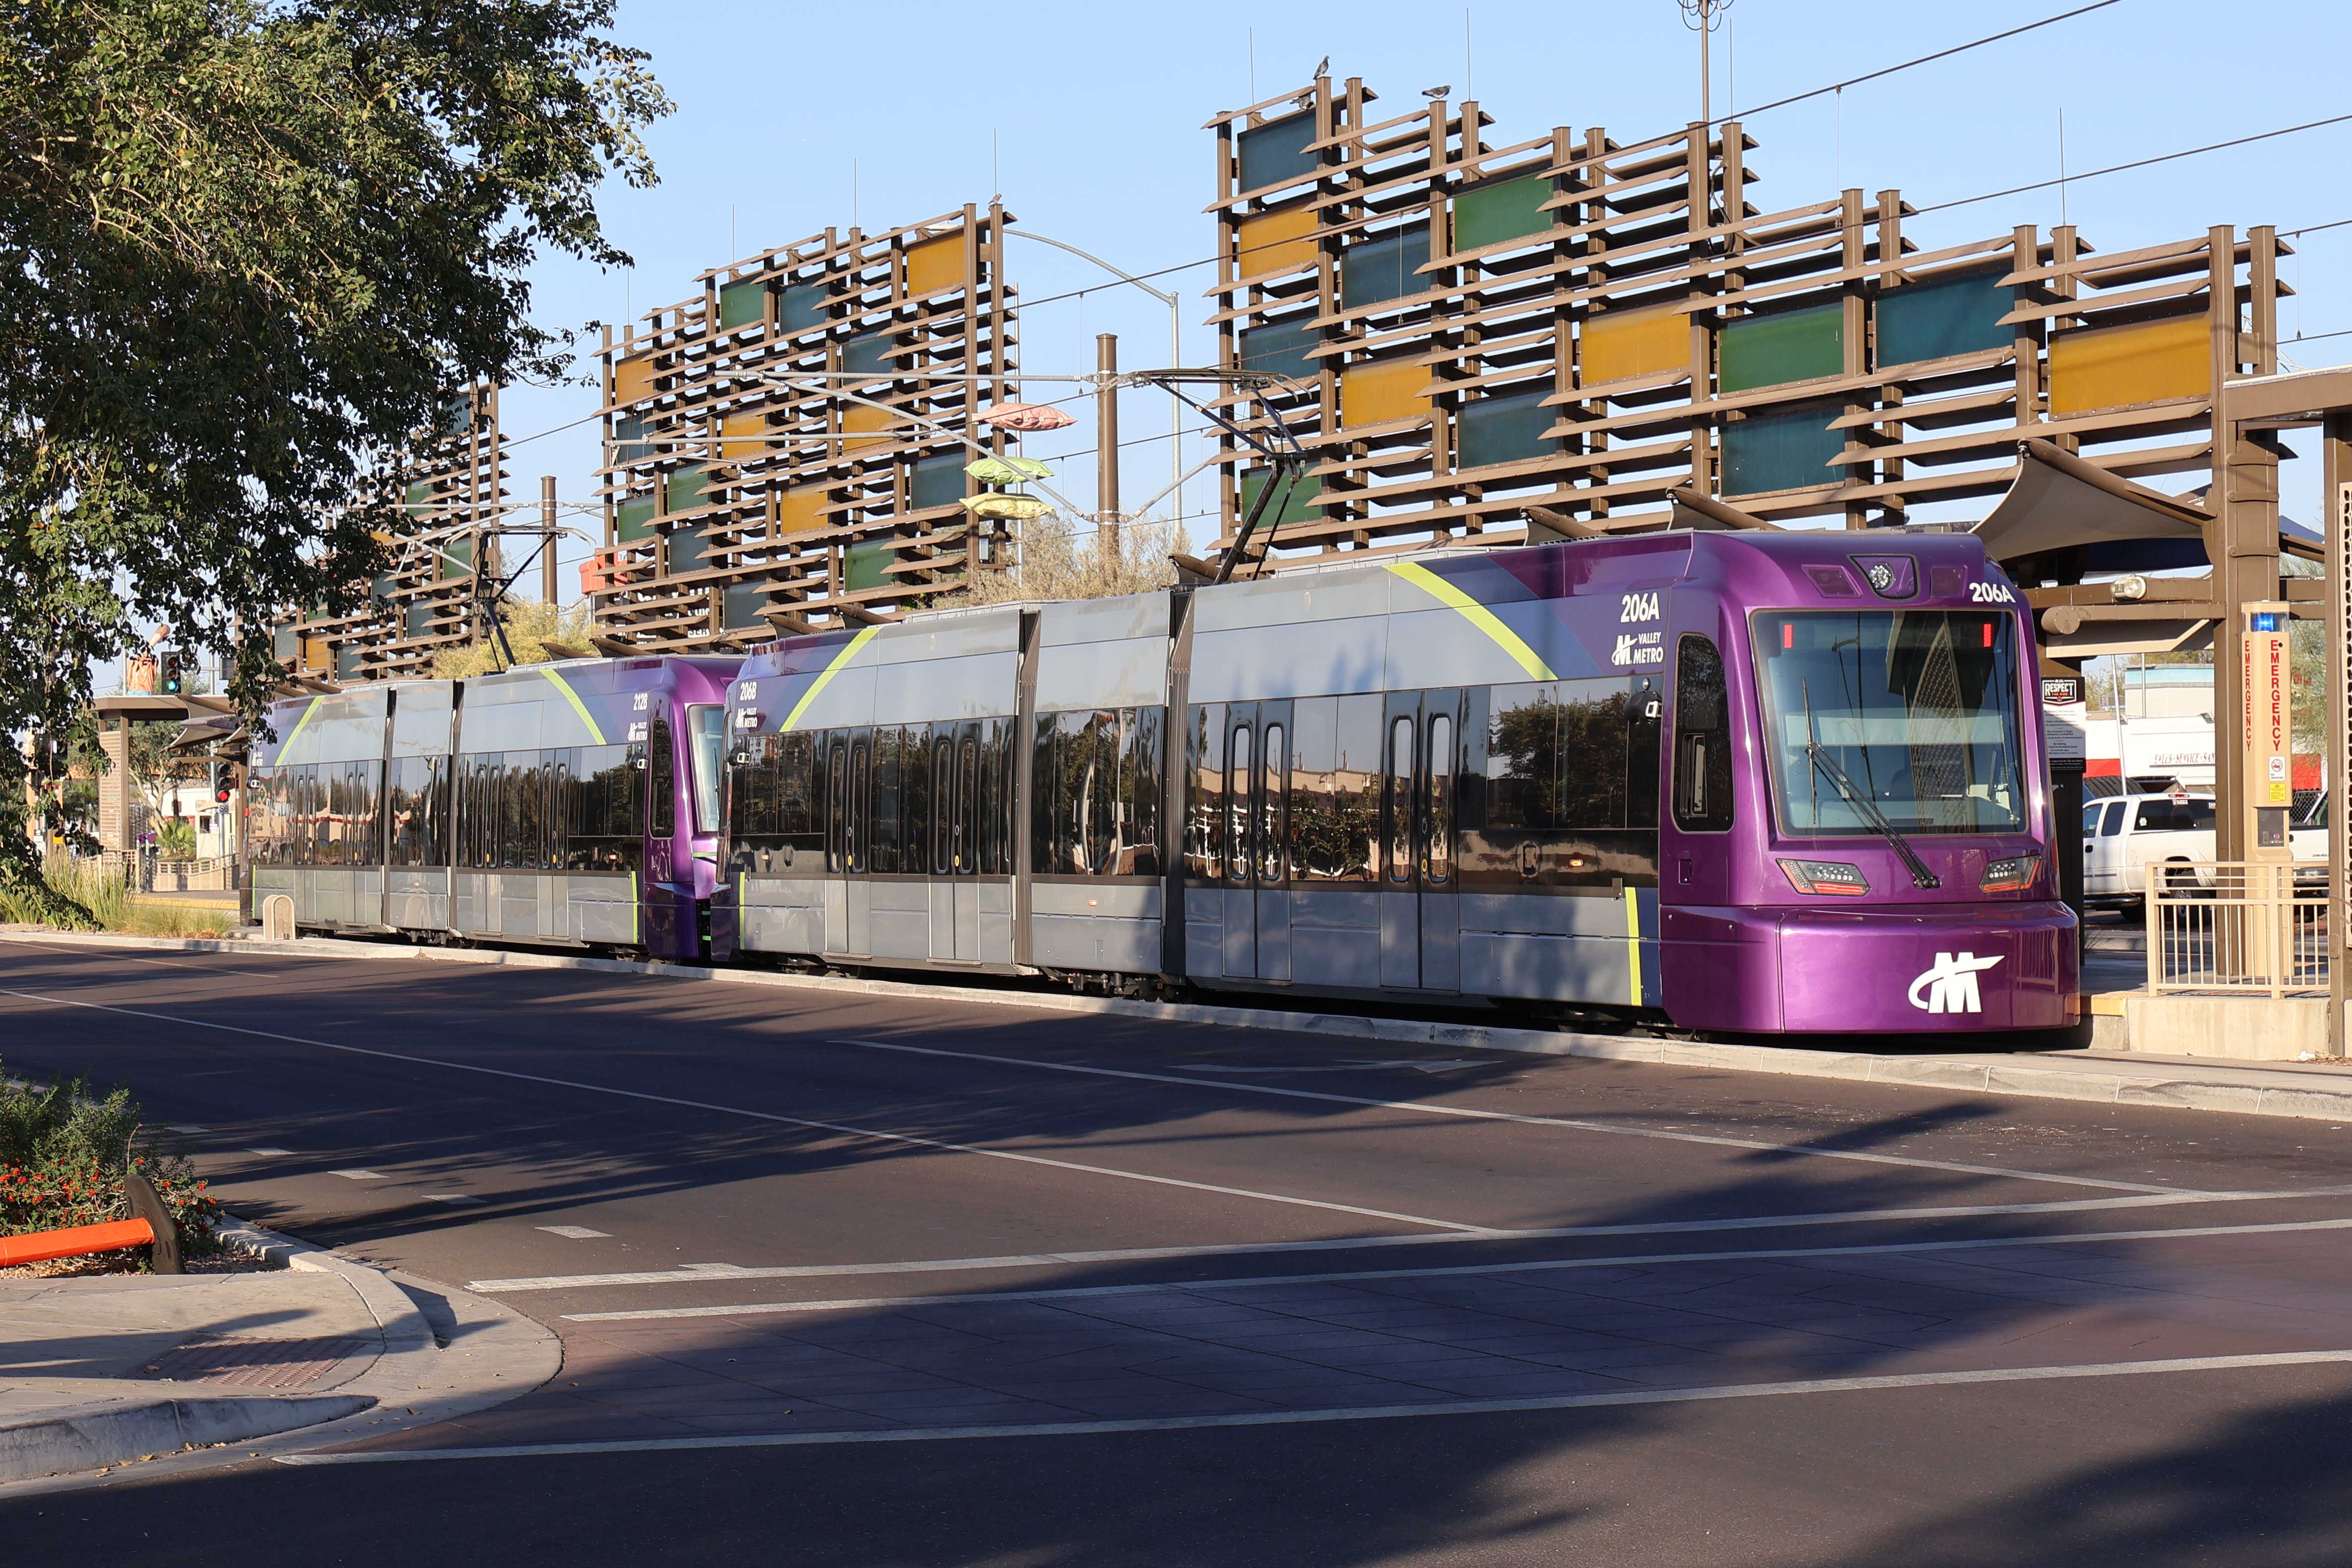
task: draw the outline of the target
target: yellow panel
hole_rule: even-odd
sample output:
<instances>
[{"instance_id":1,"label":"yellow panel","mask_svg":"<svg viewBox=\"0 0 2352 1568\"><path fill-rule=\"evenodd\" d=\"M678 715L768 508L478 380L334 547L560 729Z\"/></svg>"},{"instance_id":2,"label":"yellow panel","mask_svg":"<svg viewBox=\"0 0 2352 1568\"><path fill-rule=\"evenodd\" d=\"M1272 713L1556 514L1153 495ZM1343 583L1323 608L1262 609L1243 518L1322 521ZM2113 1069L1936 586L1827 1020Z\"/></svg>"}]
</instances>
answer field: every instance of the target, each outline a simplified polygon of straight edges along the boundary
<instances>
[{"instance_id":1,"label":"yellow panel","mask_svg":"<svg viewBox=\"0 0 2352 1568\"><path fill-rule=\"evenodd\" d=\"M303 637L300 640L300 651L299 667L305 669L323 670L332 668L333 652L331 643L324 637Z\"/></svg>"},{"instance_id":2,"label":"yellow panel","mask_svg":"<svg viewBox=\"0 0 2352 1568\"><path fill-rule=\"evenodd\" d=\"M887 410L853 405L843 410L842 426L845 438L842 444L845 450L887 444L893 438L886 434L896 421Z\"/></svg>"},{"instance_id":3,"label":"yellow panel","mask_svg":"<svg viewBox=\"0 0 2352 1568\"><path fill-rule=\"evenodd\" d=\"M1689 367L1691 356L1688 315L1666 310L1654 310L1619 313L1605 312L1586 319L1580 333L1581 385L1590 386Z\"/></svg>"},{"instance_id":4,"label":"yellow panel","mask_svg":"<svg viewBox=\"0 0 2352 1568\"><path fill-rule=\"evenodd\" d=\"M772 444L763 416L757 411L741 411L722 416L719 426L719 456L721 459L740 462L764 457L782 448L779 444Z\"/></svg>"},{"instance_id":5,"label":"yellow panel","mask_svg":"<svg viewBox=\"0 0 2352 1568\"><path fill-rule=\"evenodd\" d=\"M2054 416L2212 394L2210 328L2206 316L2198 314L2133 325L2080 331L2054 337L2050 346L2051 412Z\"/></svg>"},{"instance_id":6,"label":"yellow panel","mask_svg":"<svg viewBox=\"0 0 2352 1568\"><path fill-rule=\"evenodd\" d=\"M652 355L641 355L615 361L614 368L615 405L631 404L654 395L654 363Z\"/></svg>"},{"instance_id":7,"label":"yellow panel","mask_svg":"<svg viewBox=\"0 0 2352 1568\"><path fill-rule=\"evenodd\" d=\"M964 237L961 232L911 247L906 254L908 294L920 295L961 286L964 279Z\"/></svg>"},{"instance_id":8,"label":"yellow panel","mask_svg":"<svg viewBox=\"0 0 2352 1568\"><path fill-rule=\"evenodd\" d=\"M1432 405L1423 390L1430 382L1429 367L1410 362L1388 362L1349 367L1341 376L1341 410L1343 426L1362 426L1426 415Z\"/></svg>"},{"instance_id":9,"label":"yellow panel","mask_svg":"<svg viewBox=\"0 0 2352 1568\"><path fill-rule=\"evenodd\" d=\"M1318 255L1317 244L1310 237L1318 226L1312 207L1297 206L1262 214L1243 220L1239 226L1239 271L1242 276L1254 276L1293 266L1312 263Z\"/></svg>"},{"instance_id":10,"label":"yellow panel","mask_svg":"<svg viewBox=\"0 0 2352 1568\"><path fill-rule=\"evenodd\" d=\"M828 502L828 492L820 486L784 490L778 499L776 533L782 535L809 531L828 526L830 521L824 510Z\"/></svg>"}]
</instances>

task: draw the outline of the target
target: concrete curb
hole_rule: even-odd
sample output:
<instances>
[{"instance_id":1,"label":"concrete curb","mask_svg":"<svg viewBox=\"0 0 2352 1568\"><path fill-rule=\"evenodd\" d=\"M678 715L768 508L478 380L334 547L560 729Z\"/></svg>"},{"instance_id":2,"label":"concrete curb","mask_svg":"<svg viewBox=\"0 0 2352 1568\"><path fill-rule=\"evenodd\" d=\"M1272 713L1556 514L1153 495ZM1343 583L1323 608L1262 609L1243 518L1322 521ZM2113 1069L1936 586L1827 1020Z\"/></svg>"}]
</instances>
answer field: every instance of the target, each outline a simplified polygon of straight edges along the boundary
<instances>
[{"instance_id":1,"label":"concrete curb","mask_svg":"<svg viewBox=\"0 0 2352 1568\"><path fill-rule=\"evenodd\" d=\"M85 933L41 933L41 942L341 960L415 961L535 969L555 969L1013 1008L1040 1013L1101 1016L1295 1033L1328 1038L1387 1042L1857 1081L2131 1106L2352 1121L2352 1081L2251 1082L2263 1069L2217 1067L2210 1072L2147 1062L2123 1070L2102 1060L2039 1054L1944 1057L1868 1054L1516 1028L1467 1022L1383 1018L1195 1004L1169 1004L929 984L744 971L562 954L383 944L330 938L296 940L151 938ZM2316 1078L2281 1070L2272 1078Z\"/></svg>"},{"instance_id":2,"label":"concrete curb","mask_svg":"<svg viewBox=\"0 0 2352 1568\"><path fill-rule=\"evenodd\" d=\"M267 1395L228 1394L207 1397L124 1400L0 1426L0 1481L17 1481L96 1468L179 1451L273 1436L355 1415L374 1405L375 1399L356 1394Z\"/></svg>"}]
</instances>

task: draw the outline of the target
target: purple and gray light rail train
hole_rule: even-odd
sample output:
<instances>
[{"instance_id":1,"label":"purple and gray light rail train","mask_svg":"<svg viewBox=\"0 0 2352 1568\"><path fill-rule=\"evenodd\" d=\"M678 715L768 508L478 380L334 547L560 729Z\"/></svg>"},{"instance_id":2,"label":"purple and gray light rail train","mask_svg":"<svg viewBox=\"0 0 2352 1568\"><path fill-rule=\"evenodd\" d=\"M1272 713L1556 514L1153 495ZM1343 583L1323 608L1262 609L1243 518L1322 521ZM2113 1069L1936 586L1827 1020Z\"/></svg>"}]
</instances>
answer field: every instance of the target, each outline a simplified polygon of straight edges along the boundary
<instances>
[{"instance_id":1,"label":"purple and gray light rail train","mask_svg":"<svg viewBox=\"0 0 2352 1568\"><path fill-rule=\"evenodd\" d=\"M2031 628L2015 589L1967 535L1672 532L1573 543L1434 553L1288 571L1272 579L1098 601L975 606L767 644L733 667L706 658L581 661L322 700L376 707L376 750L356 709L345 812L276 782L312 759L295 703L256 777L270 811L254 889L294 893L300 923L820 967L1036 976L1134 994L1197 990L1394 1000L1546 1015L1612 1012L1709 1032L1816 1034L2041 1031L2077 1022L2076 922L2060 900ZM406 785L366 795L365 762L459 783L427 806ZM478 743L486 686L541 727ZM460 721L410 741L399 717L411 701ZM621 866L604 829L635 826L642 840ZM651 700L666 737L614 705ZM622 750L589 757L582 723ZM352 889L304 892L333 869Z\"/></svg>"}]
</instances>

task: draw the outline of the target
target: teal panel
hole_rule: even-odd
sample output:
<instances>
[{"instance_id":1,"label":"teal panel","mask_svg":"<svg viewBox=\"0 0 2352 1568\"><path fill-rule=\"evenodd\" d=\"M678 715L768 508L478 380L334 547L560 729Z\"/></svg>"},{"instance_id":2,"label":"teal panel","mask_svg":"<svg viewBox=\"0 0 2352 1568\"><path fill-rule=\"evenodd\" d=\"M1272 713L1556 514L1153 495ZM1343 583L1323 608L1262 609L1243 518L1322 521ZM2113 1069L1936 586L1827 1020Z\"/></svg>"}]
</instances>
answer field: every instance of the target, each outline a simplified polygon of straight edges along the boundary
<instances>
[{"instance_id":1,"label":"teal panel","mask_svg":"<svg viewBox=\"0 0 2352 1568\"><path fill-rule=\"evenodd\" d=\"M1252 191L1311 176L1320 166L1319 154L1308 149L1315 137L1315 118L1311 111L1267 122L1237 134L1240 190Z\"/></svg>"},{"instance_id":2,"label":"teal panel","mask_svg":"<svg viewBox=\"0 0 2352 1568\"><path fill-rule=\"evenodd\" d=\"M439 413L439 427L442 435L450 437L461 437L471 429L474 415L474 401L469 394L443 400Z\"/></svg>"},{"instance_id":3,"label":"teal panel","mask_svg":"<svg viewBox=\"0 0 2352 1568\"><path fill-rule=\"evenodd\" d=\"M1723 426L1722 493L1730 497L1841 483L1846 470L1826 466L1844 450L1846 433L1828 427L1843 412L1837 405L1817 405L1784 413L1747 417Z\"/></svg>"},{"instance_id":4,"label":"teal panel","mask_svg":"<svg viewBox=\"0 0 2352 1568\"><path fill-rule=\"evenodd\" d=\"M709 483L709 475L699 468L677 470L666 477L666 504L663 510L667 513L677 512L703 504Z\"/></svg>"},{"instance_id":5,"label":"teal panel","mask_svg":"<svg viewBox=\"0 0 2352 1568\"><path fill-rule=\"evenodd\" d=\"M1999 285L2005 269L1999 268L1885 291L1876 304L1878 365L1909 363L2011 346L2017 328L2000 325L2000 319L2016 304L2013 289Z\"/></svg>"},{"instance_id":6,"label":"teal panel","mask_svg":"<svg viewBox=\"0 0 2352 1568\"><path fill-rule=\"evenodd\" d=\"M827 319L828 287L822 281L788 286L778 292L778 322L780 331L789 335L820 327Z\"/></svg>"},{"instance_id":7,"label":"teal panel","mask_svg":"<svg viewBox=\"0 0 2352 1568\"><path fill-rule=\"evenodd\" d=\"M719 292L719 330L723 331L758 323L764 320L766 285L755 280L744 280L723 286Z\"/></svg>"},{"instance_id":8,"label":"teal panel","mask_svg":"<svg viewBox=\"0 0 2352 1568\"><path fill-rule=\"evenodd\" d=\"M349 680L360 678L362 668L361 648L355 645L343 645L335 649L334 667L336 677L339 680Z\"/></svg>"},{"instance_id":9,"label":"teal panel","mask_svg":"<svg viewBox=\"0 0 2352 1568\"><path fill-rule=\"evenodd\" d=\"M405 608L403 624L404 633L408 637L420 637L430 634L433 629L433 605L427 601L412 601Z\"/></svg>"},{"instance_id":10,"label":"teal panel","mask_svg":"<svg viewBox=\"0 0 2352 1568\"><path fill-rule=\"evenodd\" d=\"M891 356L895 348L894 334L886 331L871 333L849 339L843 343L841 352L843 371L856 374L884 374L892 370Z\"/></svg>"},{"instance_id":11,"label":"teal panel","mask_svg":"<svg viewBox=\"0 0 2352 1568\"><path fill-rule=\"evenodd\" d=\"M650 493L621 502L615 510L615 541L624 543L644 539L652 531L652 522L656 508L656 498Z\"/></svg>"},{"instance_id":12,"label":"teal panel","mask_svg":"<svg viewBox=\"0 0 2352 1568\"><path fill-rule=\"evenodd\" d=\"M1552 455L1558 451L1558 442L1543 434L1557 421L1557 411L1542 405L1550 390L1547 388L1503 397L1488 397L1464 404L1457 416L1455 448L1458 470Z\"/></svg>"},{"instance_id":13,"label":"teal panel","mask_svg":"<svg viewBox=\"0 0 2352 1568\"><path fill-rule=\"evenodd\" d=\"M275 630L272 639L273 657L278 663L290 664L299 657L299 637L290 626Z\"/></svg>"},{"instance_id":14,"label":"teal panel","mask_svg":"<svg viewBox=\"0 0 2352 1568\"><path fill-rule=\"evenodd\" d=\"M1552 226L1553 215L1539 210L1556 193L1549 176L1535 175L1465 189L1455 197L1454 247L1460 252L1545 232Z\"/></svg>"},{"instance_id":15,"label":"teal panel","mask_svg":"<svg viewBox=\"0 0 2352 1568\"><path fill-rule=\"evenodd\" d=\"M675 575L699 570L710 563L712 541L710 525L681 527L668 535L668 573Z\"/></svg>"},{"instance_id":16,"label":"teal panel","mask_svg":"<svg viewBox=\"0 0 2352 1568\"><path fill-rule=\"evenodd\" d=\"M1430 237L1426 225L1420 225L1349 247L1341 258L1341 303L1343 308L1355 309L1423 291L1426 285L1418 269L1430 260Z\"/></svg>"},{"instance_id":17,"label":"teal panel","mask_svg":"<svg viewBox=\"0 0 2352 1568\"><path fill-rule=\"evenodd\" d=\"M615 419L613 431L614 453L613 462L616 465L644 460L653 456L655 444L646 439L646 426L643 418L635 415L622 415Z\"/></svg>"},{"instance_id":18,"label":"teal panel","mask_svg":"<svg viewBox=\"0 0 2352 1568\"><path fill-rule=\"evenodd\" d=\"M1723 394L1837 374L1843 373L1842 300L1801 309L1745 318L1727 324L1720 334L1719 387Z\"/></svg>"},{"instance_id":19,"label":"teal panel","mask_svg":"<svg viewBox=\"0 0 2352 1568\"><path fill-rule=\"evenodd\" d=\"M958 451L924 458L911 464L909 477L910 507L916 510L951 505L965 496L964 452Z\"/></svg>"},{"instance_id":20,"label":"teal panel","mask_svg":"<svg viewBox=\"0 0 2352 1568\"><path fill-rule=\"evenodd\" d=\"M723 589L721 603L722 625L727 629L764 629L769 626L761 613L767 605L766 586L756 583L737 583Z\"/></svg>"},{"instance_id":21,"label":"teal panel","mask_svg":"<svg viewBox=\"0 0 2352 1568\"><path fill-rule=\"evenodd\" d=\"M844 584L846 590L855 591L884 587L891 582L888 572L897 556L888 540L871 540L851 545L845 552Z\"/></svg>"},{"instance_id":22,"label":"teal panel","mask_svg":"<svg viewBox=\"0 0 2352 1568\"><path fill-rule=\"evenodd\" d=\"M1306 477L1298 479L1258 523L1258 540L1263 541L1265 529L1318 520L1322 514L1318 500L1321 486L1320 478ZM1241 515L1245 517L1265 484L1270 470L1262 468L1244 471L1241 477Z\"/></svg>"},{"instance_id":23,"label":"teal panel","mask_svg":"<svg viewBox=\"0 0 2352 1568\"><path fill-rule=\"evenodd\" d=\"M1320 362L1307 356L1320 343L1320 336L1308 316L1296 321L1275 322L1240 331L1237 348L1240 369L1283 374L1304 380L1314 380L1319 373Z\"/></svg>"},{"instance_id":24,"label":"teal panel","mask_svg":"<svg viewBox=\"0 0 2352 1568\"><path fill-rule=\"evenodd\" d=\"M370 597L375 605L382 605L389 603L395 584L394 576L389 573L376 575L371 582Z\"/></svg>"}]
</instances>

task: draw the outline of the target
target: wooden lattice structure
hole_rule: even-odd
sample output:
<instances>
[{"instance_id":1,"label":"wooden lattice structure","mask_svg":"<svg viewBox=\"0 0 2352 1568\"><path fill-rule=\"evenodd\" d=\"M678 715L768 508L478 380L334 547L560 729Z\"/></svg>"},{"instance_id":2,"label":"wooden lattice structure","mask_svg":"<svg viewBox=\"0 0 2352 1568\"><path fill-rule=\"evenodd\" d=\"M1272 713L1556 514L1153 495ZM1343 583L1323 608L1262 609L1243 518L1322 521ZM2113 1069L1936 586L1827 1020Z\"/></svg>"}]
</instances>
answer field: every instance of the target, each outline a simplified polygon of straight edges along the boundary
<instances>
[{"instance_id":1,"label":"wooden lattice structure","mask_svg":"<svg viewBox=\"0 0 2352 1568\"><path fill-rule=\"evenodd\" d=\"M506 508L508 475L499 418L498 388L483 384L450 402L437 430L422 431L375 495L396 505L402 518L398 528L378 536L392 558L389 566L370 584L365 603L348 616L331 616L323 605L274 626L275 654L286 668L345 682L427 674L441 647L471 640L475 631L478 571L498 569L497 529Z\"/></svg>"},{"instance_id":2,"label":"wooden lattice structure","mask_svg":"<svg viewBox=\"0 0 2352 1568\"><path fill-rule=\"evenodd\" d=\"M992 204L877 234L828 231L703 274L700 294L605 336L604 548L582 569L602 637L630 647L723 646L766 639L772 628L872 621L958 587L1006 558L1002 526L972 522L961 500L982 489L964 470L977 455L960 437L1001 452L1003 439L975 424L974 413L1009 394L1016 351L1015 300L1003 277L1003 209Z\"/></svg>"},{"instance_id":3,"label":"wooden lattice structure","mask_svg":"<svg viewBox=\"0 0 2352 1568\"><path fill-rule=\"evenodd\" d=\"M1313 461L1270 517L1276 555L1416 547L1448 537L1517 538L1531 502L1590 528L1655 527L1681 486L1768 520L1837 515L1851 528L1899 521L1921 503L2000 493L2012 478L2021 437L2050 439L2120 476L2210 472L2218 442L2216 389L2226 377L2274 363L2278 242L2273 229L2230 230L2101 257L2070 227L2032 228L1921 249L1903 227L1911 212L1894 190L1765 211L1750 199L1753 142L1735 121L1620 144L1598 129L1489 147L1479 106L1434 99L1383 120L1360 79L1312 86L1215 119L1220 275L1213 290L1223 366L1292 376L1297 389L1274 399ZM1227 438L1221 551L1265 475L1255 455Z\"/></svg>"}]
</instances>

